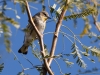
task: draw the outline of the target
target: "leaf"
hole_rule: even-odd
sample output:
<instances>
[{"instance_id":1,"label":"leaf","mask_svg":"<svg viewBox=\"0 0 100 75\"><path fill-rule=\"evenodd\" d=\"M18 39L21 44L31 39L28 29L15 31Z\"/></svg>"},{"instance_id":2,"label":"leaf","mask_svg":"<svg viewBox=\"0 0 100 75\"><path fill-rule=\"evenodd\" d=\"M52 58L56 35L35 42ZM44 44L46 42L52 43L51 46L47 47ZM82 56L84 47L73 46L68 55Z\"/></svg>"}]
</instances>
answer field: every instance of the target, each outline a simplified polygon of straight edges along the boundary
<instances>
[{"instance_id":1,"label":"leaf","mask_svg":"<svg viewBox=\"0 0 100 75\"><path fill-rule=\"evenodd\" d=\"M19 28L21 26L18 24L19 23L14 20L14 19L6 17L5 20L12 24L13 25L17 28Z\"/></svg>"},{"instance_id":2,"label":"leaf","mask_svg":"<svg viewBox=\"0 0 100 75\"><path fill-rule=\"evenodd\" d=\"M17 17L15 18L20 19L20 16L18 15L15 16Z\"/></svg>"},{"instance_id":3,"label":"leaf","mask_svg":"<svg viewBox=\"0 0 100 75\"><path fill-rule=\"evenodd\" d=\"M49 52L48 51L47 46L48 45L44 44L44 49L46 57L47 56L49 56Z\"/></svg>"},{"instance_id":4,"label":"leaf","mask_svg":"<svg viewBox=\"0 0 100 75\"><path fill-rule=\"evenodd\" d=\"M66 73L63 75L71 75L71 73Z\"/></svg>"},{"instance_id":5,"label":"leaf","mask_svg":"<svg viewBox=\"0 0 100 75\"><path fill-rule=\"evenodd\" d=\"M97 34L93 32L89 32L88 35L89 38L96 37L97 37Z\"/></svg>"},{"instance_id":6,"label":"leaf","mask_svg":"<svg viewBox=\"0 0 100 75\"><path fill-rule=\"evenodd\" d=\"M26 11L25 5L22 3L20 3L20 5L22 13L25 13Z\"/></svg>"},{"instance_id":7,"label":"leaf","mask_svg":"<svg viewBox=\"0 0 100 75\"><path fill-rule=\"evenodd\" d=\"M53 58L61 58L62 56L62 54L58 54L58 55L53 56Z\"/></svg>"},{"instance_id":8,"label":"leaf","mask_svg":"<svg viewBox=\"0 0 100 75\"><path fill-rule=\"evenodd\" d=\"M1 28L2 28L4 33L9 33L10 32L10 28L5 24L3 24L5 23L1 24Z\"/></svg>"},{"instance_id":9,"label":"leaf","mask_svg":"<svg viewBox=\"0 0 100 75\"><path fill-rule=\"evenodd\" d=\"M84 27L84 28L80 35L81 38L85 35L89 33L90 28L91 28L89 24L86 24Z\"/></svg>"},{"instance_id":10,"label":"leaf","mask_svg":"<svg viewBox=\"0 0 100 75\"><path fill-rule=\"evenodd\" d=\"M72 51L75 47L75 43L73 43L71 47L72 47L71 49Z\"/></svg>"},{"instance_id":11,"label":"leaf","mask_svg":"<svg viewBox=\"0 0 100 75\"><path fill-rule=\"evenodd\" d=\"M87 66L83 60L78 57L77 61L76 62L80 67L84 68L88 67Z\"/></svg>"},{"instance_id":12,"label":"leaf","mask_svg":"<svg viewBox=\"0 0 100 75\"><path fill-rule=\"evenodd\" d=\"M94 63L95 63L95 62L92 58L90 61Z\"/></svg>"},{"instance_id":13,"label":"leaf","mask_svg":"<svg viewBox=\"0 0 100 75\"><path fill-rule=\"evenodd\" d=\"M0 65L0 71L1 73L4 67L4 63L3 63L1 64Z\"/></svg>"},{"instance_id":14,"label":"leaf","mask_svg":"<svg viewBox=\"0 0 100 75\"><path fill-rule=\"evenodd\" d=\"M20 72L16 75L25 75L24 72Z\"/></svg>"},{"instance_id":15,"label":"leaf","mask_svg":"<svg viewBox=\"0 0 100 75\"><path fill-rule=\"evenodd\" d=\"M91 50L92 55L95 56L100 57L100 49L99 49L95 47L94 46Z\"/></svg>"},{"instance_id":16,"label":"leaf","mask_svg":"<svg viewBox=\"0 0 100 75\"><path fill-rule=\"evenodd\" d=\"M87 8L89 9L85 9L83 12L76 14L72 14L68 16L65 16L64 19L65 20L71 19L69 20L73 19L82 18L94 13L94 9L92 8Z\"/></svg>"},{"instance_id":17,"label":"leaf","mask_svg":"<svg viewBox=\"0 0 100 75\"><path fill-rule=\"evenodd\" d=\"M11 52L10 45L10 40L6 39L4 40L5 42L6 50L9 52Z\"/></svg>"},{"instance_id":18,"label":"leaf","mask_svg":"<svg viewBox=\"0 0 100 75\"><path fill-rule=\"evenodd\" d=\"M74 63L73 62L65 61L68 67L69 65L71 67Z\"/></svg>"},{"instance_id":19,"label":"leaf","mask_svg":"<svg viewBox=\"0 0 100 75\"><path fill-rule=\"evenodd\" d=\"M82 52L82 53L84 56L88 56L91 55L86 52Z\"/></svg>"},{"instance_id":20,"label":"leaf","mask_svg":"<svg viewBox=\"0 0 100 75\"><path fill-rule=\"evenodd\" d=\"M14 57L14 61L15 60L18 58Z\"/></svg>"},{"instance_id":21,"label":"leaf","mask_svg":"<svg viewBox=\"0 0 100 75\"><path fill-rule=\"evenodd\" d=\"M41 60L42 58L40 51L36 50L32 50L33 55L39 59Z\"/></svg>"},{"instance_id":22,"label":"leaf","mask_svg":"<svg viewBox=\"0 0 100 75\"><path fill-rule=\"evenodd\" d=\"M50 7L50 12L53 13L56 7L56 4L52 4L54 5Z\"/></svg>"},{"instance_id":23,"label":"leaf","mask_svg":"<svg viewBox=\"0 0 100 75\"><path fill-rule=\"evenodd\" d=\"M3 23L2 25L1 23L2 30L3 28L4 36L4 41L6 48L6 49L9 53L11 51L10 46L10 42L9 37L11 36L10 29L7 25Z\"/></svg>"},{"instance_id":24,"label":"leaf","mask_svg":"<svg viewBox=\"0 0 100 75\"><path fill-rule=\"evenodd\" d=\"M69 62L68 59L64 59L63 61L67 64L68 67L71 67L74 63L73 62Z\"/></svg>"},{"instance_id":25,"label":"leaf","mask_svg":"<svg viewBox=\"0 0 100 75\"><path fill-rule=\"evenodd\" d=\"M52 58L48 55L47 54L44 58L43 56L43 59L48 58Z\"/></svg>"},{"instance_id":26,"label":"leaf","mask_svg":"<svg viewBox=\"0 0 100 75\"><path fill-rule=\"evenodd\" d=\"M82 45L83 48L86 52L87 54L90 48L91 49L92 46L86 47L88 46Z\"/></svg>"}]
</instances>

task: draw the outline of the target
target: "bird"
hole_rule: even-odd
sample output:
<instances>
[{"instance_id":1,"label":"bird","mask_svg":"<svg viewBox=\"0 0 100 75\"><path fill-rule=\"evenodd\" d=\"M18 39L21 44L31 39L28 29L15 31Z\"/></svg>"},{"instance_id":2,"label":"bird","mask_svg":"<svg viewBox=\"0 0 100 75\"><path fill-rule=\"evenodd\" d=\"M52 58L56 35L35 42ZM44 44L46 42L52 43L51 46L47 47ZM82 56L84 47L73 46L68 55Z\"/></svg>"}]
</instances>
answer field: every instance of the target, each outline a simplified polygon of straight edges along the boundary
<instances>
[{"instance_id":1,"label":"bird","mask_svg":"<svg viewBox=\"0 0 100 75\"><path fill-rule=\"evenodd\" d=\"M31 44L33 42L36 40L37 40L37 35L34 28L32 24L28 23L28 24L26 27L27 32L26 30L25 34L24 39L22 47L18 50L18 53L27 54L28 52L28 48ZM43 11L41 11L37 13L32 17L32 19L37 28L41 35L42 34L43 34L44 31L46 26L46 21L49 19L51 19L48 13L49 12Z\"/></svg>"}]
</instances>

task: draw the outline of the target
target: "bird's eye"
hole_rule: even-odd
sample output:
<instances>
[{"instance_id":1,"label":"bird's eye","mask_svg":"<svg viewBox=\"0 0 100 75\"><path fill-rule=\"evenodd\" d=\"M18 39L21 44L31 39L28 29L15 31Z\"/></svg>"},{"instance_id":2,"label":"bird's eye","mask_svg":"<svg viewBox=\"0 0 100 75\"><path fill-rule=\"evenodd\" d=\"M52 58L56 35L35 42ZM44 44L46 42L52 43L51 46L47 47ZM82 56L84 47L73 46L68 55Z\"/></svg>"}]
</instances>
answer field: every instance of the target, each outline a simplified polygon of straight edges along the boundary
<instances>
[{"instance_id":1,"label":"bird's eye","mask_svg":"<svg viewBox=\"0 0 100 75\"><path fill-rule=\"evenodd\" d=\"M47 17L47 16L44 12L43 14Z\"/></svg>"}]
</instances>

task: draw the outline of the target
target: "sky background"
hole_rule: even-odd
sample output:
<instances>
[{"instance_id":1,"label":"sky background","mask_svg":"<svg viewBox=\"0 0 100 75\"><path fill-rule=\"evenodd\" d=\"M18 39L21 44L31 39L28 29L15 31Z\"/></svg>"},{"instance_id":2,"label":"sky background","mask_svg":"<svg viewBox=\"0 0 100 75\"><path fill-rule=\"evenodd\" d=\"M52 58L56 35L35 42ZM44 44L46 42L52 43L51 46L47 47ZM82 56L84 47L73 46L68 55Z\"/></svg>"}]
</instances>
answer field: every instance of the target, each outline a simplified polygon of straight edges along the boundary
<instances>
[{"instance_id":1,"label":"sky background","mask_svg":"<svg viewBox=\"0 0 100 75\"><path fill-rule=\"evenodd\" d=\"M19 30L18 28L17 30L13 25L9 24L7 25L10 27L12 35L10 39L11 41L11 47L14 53L15 53L19 60L25 68L32 68L32 65L24 58L23 58L22 54L20 54L18 53L18 49L22 46L24 38L24 33L21 29L26 27L27 23L28 25L28 20L27 13L23 14L21 11L20 7L18 3L14 6L12 2L8 1L7 3L7 7L10 8L16 9L17 11L17 13L20 17L20 19L16 19L15 12L8 10L6 11L6 15L12 18L13 18L19 22L20 26ZM3 34L1 34L0 41L0 55L3 57L0 59L0 63L4 62L4 68L0 75L17 75L19 71L20 72L22 71L22 67L20 65L17 60L14 60L15 56L14 57L13 53L8 53L5 49L4 43L3 40ZM99 64L98 59L98 58L91 56L89 57L95 60L95 63L93 63L86 58L87 57L82 56L82 58L87 65L87 67L88 68L84 69L78 66L77 62L76 64L77 58L74 59L73 56L69 56L71 57L66 57L70 62L74 62L74 65L70 66L72 67L67 67L66 63L62 60L60 59L56 59L60 66L63 73L71 73L71 75L75 75L79 73L78 72L79 69L84 72L86 70L91 70L96 67L99 69L100 62ZM95 40L95 37L94 37L90 39L89 37L85 36L82 38L79 37L79 35L82 31L84 27L84 22L81 18L77 19L77 26L75 29L74 26L73 20L63 21L62 25L63 24L69 27L77 36L84 45L89 46L93 46L100 47L100 45L99 41L95 43L91 43L91 41ZM58 54L62 53L67 54L73 51L71 49L72 44L68 39L64 37L64 39L65 47L63 51L63 38L62 34L60 34L58 40L55 55ZM35 65L41 65L41 62L32 54L32 50L30 46L28 50L29 50L27 55L24 55ZM52 42L53 34L46 34L48 35L44 35L44 42L47 46L48 50L50 51L51 46ZM44 33L50 32L54 32L56 24L53 20L52 22L47 22L47 25ZM30 7L31 13L33 15L42 10L42 8L41 4L35 3L31 3L29 4L37 8L38 10L31 8ZM57 64L54 60L51 65L52 71L53 71L55 75L61 75ZM33 75L39 75L39 72L35 69L30 69L32 70L27 70L26 69L25 74ZM99 35L99 31L96 28L92 23L89 23L93 26L92 27L91 31L93 31ZM72 35L69 30L68 30L63 27L61 27L61 31L62 30L68 34ZM46 7L46 11L50 14L50 12L48 7L47 0L45 3ZM80 50L84 51L78 42L76 42ZM99 75L100 73L98 74L85 74L86 75ZM52 1L50 1L50 5L52 5L55 3ZM33 42L37 45L37 42L38 41ZM67 15L70 13L68 12L65 14ZM90 19L90 22L94 21L91 19ZM36 50L38 48L40 47L36 46ZM72 41L75 41L73 40L75 39L71 38ZM91 18L91 15L87 17ZM60 5L57 5L57 9L59 6ZM80 74L80 75L84 75L84 74ZM98 21L100 20L99 18ZM50 21L49 19L48 21ZM98 72L100 72L99 70Z\"/></svg>"}]
</instances>

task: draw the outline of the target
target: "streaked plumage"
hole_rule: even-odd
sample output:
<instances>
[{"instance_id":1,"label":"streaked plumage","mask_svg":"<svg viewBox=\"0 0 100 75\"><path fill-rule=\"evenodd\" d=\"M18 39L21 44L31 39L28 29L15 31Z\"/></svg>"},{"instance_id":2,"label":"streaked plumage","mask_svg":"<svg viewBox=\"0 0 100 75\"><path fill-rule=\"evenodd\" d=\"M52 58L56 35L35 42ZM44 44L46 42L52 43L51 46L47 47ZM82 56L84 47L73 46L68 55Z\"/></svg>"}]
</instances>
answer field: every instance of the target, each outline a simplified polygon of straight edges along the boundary
<instances>
[{"instance_id":1,"label":"streaked plumage","mask_svg":"<svg viewBox=\"0 0 100 75\"><path fill-rule=\"evenodd\" d=\"M28 50L29 45L30 47L31 42L32 42L37 39L37 36L35 31L32 25L29 23L26 28L27 30L25 33L24 41L22 47L17 51L20 53L27 54ZM40 12L36 14L32 17L35 24L40 33L43 34L46 24L47 19L49 19L50 18L48 13L45 11L41 11L43 12Z\"/></svg>"}]
</instances>

